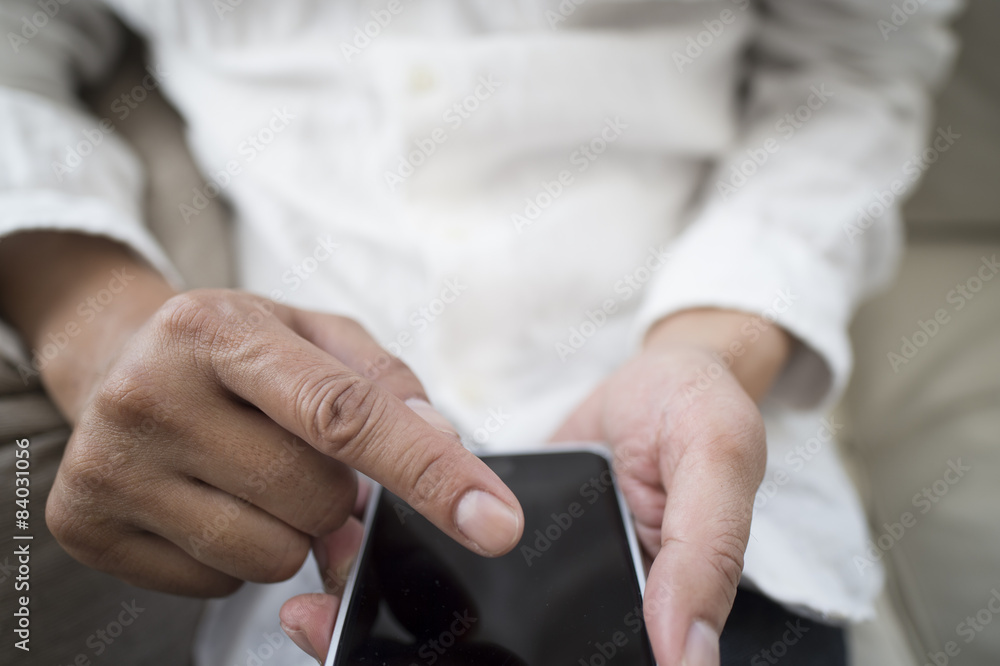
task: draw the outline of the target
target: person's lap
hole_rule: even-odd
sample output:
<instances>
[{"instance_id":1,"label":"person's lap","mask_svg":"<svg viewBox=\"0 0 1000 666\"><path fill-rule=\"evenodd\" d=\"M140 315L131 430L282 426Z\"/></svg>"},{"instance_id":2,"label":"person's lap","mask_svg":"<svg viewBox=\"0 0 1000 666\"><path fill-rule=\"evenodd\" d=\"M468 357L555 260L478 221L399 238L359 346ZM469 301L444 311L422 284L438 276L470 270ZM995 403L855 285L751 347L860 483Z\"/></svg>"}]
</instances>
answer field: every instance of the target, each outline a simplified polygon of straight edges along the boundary
<instances>
[{"instance_id":1,"label":"person's lap","mask_svg":"<svg viewBox=\"0 0 1000 666\"><path fill-rule=\"evenodd\" d=\"M7 663L169 664L174 665L189 663L194 632L203 602L139 589L79 564L63 551L44 526L41 509L32 511L31 572L31 653L22 653L7 642L0 650L0 661ZM721 640L722 666L741 664L769 664L773 658L786 665L839 666L846 664L843 631L798 616L752 590L740 589ZM67 434L64 428L31 437L32 507L41 507L54 477ZM0 465L3 469L4 495L13 497L13 444L7 443L0 454ZM4 625L13 622L13 607L3 609ZM13 595L5 595L5 607L14 603ZM13 635L13 625L3 629L5 635ZM0 536L11 543L11 533ZM77 661L82 654L87 661Z\"/></svg>"},{"instance_id":2,"label":"person's lap","mask_svg":"<svg viewBox=\"0 0 1000 666\"><path fill-rule=\"evenodd\" d=\"M740 588L734 602L734 606L720 639L721 659L722 666L749 665L753 666L780 663L784 666L843 666L847 663L844 629L814 621L796 614L764 596L747 588Z\"/></svg>"},{"instance_id":3,"label":"person's lap","mask_svg":"<svg viewBox=\"0 0 1000 666\"><path fill-rule=\"evenodd\" d=\"M0 646L0 663L54 665L66 664L95 666L129 664L167 664L181 666L191 663L191 644L204 601L144 590L86 567L70 557L57 543L45 526L43 507L57 470L68 434L64 427L26 437L30 442L30 520L28 530L16 530L14 520L4 520L0 538L6 544L27 544L30 555L27 589L14 592L14 578L23 575L17 571L19 564L13 555L0 556L0 580L3 584L0 630L6 638ZM6 440L0 446L0 486L6 507L14 507L15 449L14 441ZM29 652L15 648L16 604L20 596L29 596ZM13 541L14 532L33 535L31 540Z\"/></svg>"}]
</instances>

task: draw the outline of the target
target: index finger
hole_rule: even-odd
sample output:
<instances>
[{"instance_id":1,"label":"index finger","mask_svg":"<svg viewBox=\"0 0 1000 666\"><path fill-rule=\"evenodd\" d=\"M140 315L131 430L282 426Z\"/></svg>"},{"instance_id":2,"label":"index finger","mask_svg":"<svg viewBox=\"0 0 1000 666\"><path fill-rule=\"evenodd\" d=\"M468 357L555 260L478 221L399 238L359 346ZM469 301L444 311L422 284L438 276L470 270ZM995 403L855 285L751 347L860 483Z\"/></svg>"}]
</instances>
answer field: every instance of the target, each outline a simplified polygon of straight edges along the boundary
<instances>
[{"instance_id":1,"label":"index finger","mask_svg":"<svg viewBox=\"0 0 1000 666\"><path fill-rule=\"evenodd\" d=\"M457 438L434 428L390 392L363 377L282 324L279 317L266 323L249 335L237 328L230 343L216 343L210 361L213 374L225 388L262 410L267 416L323 453L342 462L378 481L458 542L483 555L498 556L510 551L520 538L524 520L517 498L483 462L461 445ZM216 335L227 336L224 325Z\"/></svg>"}]
</instances>

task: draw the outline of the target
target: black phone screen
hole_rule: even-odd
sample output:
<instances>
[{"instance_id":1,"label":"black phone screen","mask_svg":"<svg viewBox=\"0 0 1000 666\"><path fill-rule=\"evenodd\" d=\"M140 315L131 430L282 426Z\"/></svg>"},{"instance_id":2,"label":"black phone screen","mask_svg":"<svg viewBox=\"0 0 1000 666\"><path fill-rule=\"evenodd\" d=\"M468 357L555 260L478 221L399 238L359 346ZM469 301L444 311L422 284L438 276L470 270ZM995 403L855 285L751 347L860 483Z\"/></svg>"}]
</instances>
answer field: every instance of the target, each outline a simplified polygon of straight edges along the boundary
<instances>
[{"instance_id":1,"label":"black phone screen","mask_svg":"<svg viewBox=\"0 0 1000 666\"><path fill-rule=\"evenodd\" d=\"M607 460L594 452L575 451L520 455L484 456L484 460L518 497L525 514L524 536L516 548L501 558L490 559L476 555L450 539L394 495L383 489L372 523L370 541L361 562L333 664L395 666L615 666L655 665L642 619L640 587Z\"/></svg>"}]
</instances>

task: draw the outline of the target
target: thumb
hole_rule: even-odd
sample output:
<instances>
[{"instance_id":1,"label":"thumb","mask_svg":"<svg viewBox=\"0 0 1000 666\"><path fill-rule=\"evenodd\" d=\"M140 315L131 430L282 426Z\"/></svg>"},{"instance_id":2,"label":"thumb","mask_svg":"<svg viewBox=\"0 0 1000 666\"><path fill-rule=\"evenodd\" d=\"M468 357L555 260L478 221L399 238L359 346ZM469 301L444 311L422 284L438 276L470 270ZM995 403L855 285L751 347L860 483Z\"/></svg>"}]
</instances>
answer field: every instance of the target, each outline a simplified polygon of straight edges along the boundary
<instances>
[{"instance_id":1,"label":"thumb","mask_svg":"<svg viewBox=\"0 0 1000 666\"><path fill-rule=\"evenodd\" d=\"M359 550L363 536L363 525L352 516L340 529L326 536L314 539L313 547L326 593L303 594L289 599L281 608L279 616L282 629L299 648L322 663L325 658L331 641L340 603L339 596L343 591L350 568Z\"/></svg>"},{"instance_id":2,"label":"thumb","mask_svg":"<svg viewBox=\"0 0 1000 666\"><path fill-rule=\"evenodd\" d=\"M644 602L644 613L654 651L661 666L716 666L720 663L719 636L731 609L743 568L743 558L749 537L754 494L763 472L765 453L763 426L715 430L733 417L717 417L712 433L689 442L680 458L674 463L661 461L667 489L667 499L661 531L661 548L651 567Z\"/></svg>"},{"instance_id":3,"label":"thumb","mask_svg":"<svg viewBox=\"0 0 1000 666\"><path fill-rule=\"evenodd\" d=\"M319 663L325 661L330 645L340 603L339 597L320 593L297 595L284 603L279 614L281 628L296 645Z\"/></svg>"}]
</instances>

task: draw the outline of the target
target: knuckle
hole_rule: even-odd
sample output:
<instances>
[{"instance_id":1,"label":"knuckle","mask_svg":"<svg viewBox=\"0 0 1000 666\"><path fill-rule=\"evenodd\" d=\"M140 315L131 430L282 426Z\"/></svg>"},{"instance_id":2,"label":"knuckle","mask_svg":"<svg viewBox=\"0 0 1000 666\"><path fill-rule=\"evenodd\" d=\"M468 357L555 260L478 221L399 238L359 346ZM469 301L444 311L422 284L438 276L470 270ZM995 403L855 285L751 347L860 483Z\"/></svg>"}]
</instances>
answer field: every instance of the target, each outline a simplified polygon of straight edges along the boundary
<instances>
[{"instance_id":1,"label":"knuckle","mask_svg":"<svg viewBox=\"0 0 1000 666\"><path fill-rule=\"evenodd\" d=\"M342 526L351 515L356 497L358 488L356 476L349 472L336 482L325 487L330 490L320 495L321 501L314 501L313 506L303 512L303 531L313 537L319 537L334 532Z\"/></svg>"},{"instance_id":2,"label":"knuckle","mask_svg":"<svg viewBox=\"0 0 1000 666\"><path fill-rule=\"evenodd\" d=\"M75 554L80 561L94 569L113 574L125 574L134 564L129 542L125 539L105 540L99 545L94 545L83 557Z\"/></svg>"},{"instance_id":3,"label":"knuckle","mask_svg":"<svg viewBox=\"0 0 1000 666\"><path fill-rule=\"evenodd\" d=\"M63 477L63 482L78 503L82 503L95 498L112 494L116 489L114 469L112 462L94 463L89 462L71 462L67 467Z\"/></svg>"},{"instance_id":4,"label":"knuckle","mask_svg":"<svg viewBox=\"0 0 1000 666\"><path fill-rule=\"evenodd\" d=\"M64 501L63 494L56 488L51 492L46 504L45 515L46 524L53 537L64 547L78 537L77 519L68 502Z\"/></svg>"},{"instance_id":5,"label":"knuckle","mask_svg":"<svg viewBox=\"0 0 1000 666\"><path fill-rule=\"evenodd\" d=\"M309 551L309 541L303 535L296 535L295 537L283 540L285 545L279 552L272 552L262 551L259 558L260 572L257 582L270 583L282 582L289 579L299 571L305 561Z\"/></svg>"},{"instance_id":6,"label":"knuckle","mask_svg":"<svg viewBox=\"0 0 1000 666\"><path fill-rule=\"evenodd\" d=\"M257 299L241 293L225 290L194 290L173 297L159 311L159 325L166 338L173 346L193 355L193 359L214 367L223 366L246 367L258 361L273 350L259 338L259 327L254 326L251 315L256 311Z\"/></svg>"},{"instance_id":7,"label":"knuckle","mask_svg":"<svg viewBox=\"0 0 1000 666\"><path fill-rule=\"evenodd\" d=\"M720 588L731 601L741 580L744 563L744 546L736 535L723 535L710 542L696 543L665 535L661 541L661 549L666 549L673 546L684 549L694 549L698 554L698 559L708 564L717 574L716 581Z\"/></svg>"},{"instance_id":8,"label":"knuckle","mask_svg":"<svg viewBox=\"0 0 1000 666\"><path fill-rule=\"evenodd\" d=\"M731 460L737 469L749 481L755 480L754 487L763 477L766 461L766 435L763 422L759 412L755 412L745 418L733 423L717 438L715 443L719 448L720 454Z\"/></svg>"},{"instance_id":9,"label":"knuckle","mask_svg":"<svg viewBox=\"0 0 1000 666\"><path fill-rule=\"evenodd\" d=\"M343 372L316 380L307 380L298 393L297 403L300 407L301 426L314 442L323 447L323 452L336 457L342 454L350 456L349 446L362 440L375 426L385 409L384 398L372 383L353 373Z\"/></svg>"},{"instance_id":10,"label":"knuckle","mask_svg":"<svg viewBox=\"0 0 1000 666\"><path fill-rule=\"evenodd\" d=\"M52 493L53 509L61 508L61 504L72 505L73 509L81 513L95 511L97 504L102 498L119 494L122 476L120 467L129 459L125 451L116 450L116 434L105 430L95 429L84 421L75 431L68 442Z\"/></svg>"},{"instance_id":11,"label":"knuckle","mask_svg":"<svg viewBox=\"0 0 1000 666\"><path fill-rule=\"evenodd\" d=\"M89 512L68 499L58 486L51 492L46 504L45 515L46 526L57 542L75 558L86 565L107 570L102 565L107 556L108 544L113 544L115 540L104 540L101 536L105 531L89 516Z\"/></svg>"},{"instance_id":12,"label":"knuckle","mask_svg":"<svg viewBox=\"0 0 1000 666\"><path fill-rule=\"evenodd\" d=\"M460 463L457 456L453 454L442 453L426 456L410 467L414 470L410 487L412 491L412 496L409 503L419 511L422 506L430 504L439 504L446 503L450 496L456 494L449 480L458 478ZM415 450L422 450L419 444Z\"/></svg>"},{"instance_id":13,"label":"knuckle","mask_svg":"<svg viewBox=\"0 0 1000 666\"><path fill-rule=\"evenodd\" d=\"M687 412L684 416L684 439L698 443L706 457L719 466L731 467L737 476L745 476L749 482L755 479L758 483L763 476L766 460L766 433L762 416L756 406L738 400L705 405L703 409Z\"/></svg>"},{"instance_id":14,"label":"knuckle","mask_svg":"<svg viewBox=\"0 0 1000 666\"><path fill-rule=\"evenodd\" d=\"M227 309L225 301L218 292L211 290L193 290L176 295L166 302L158 312L158 324L171 339L194 339L199 340L206 336L213 336L218 326L220 315L224 315Z\"/></svg>"},{"instance_id":15,"label":"knuckle","mask_svg":"<svg viewBox=\"0 0 1000 666\"><path fill-rule=\"evenodd\" d=\"M135 361L125 361L119 363L106 378L95 396L94 407L97 413L113 425L123 430L142 429L149 418L158 417L165 399L162 383L156 380L151 370L145 364Z\"/></svg>"},{"instance_id":16,"label":"knuckle","mask_svg":"<svg viewBox=\"0 0 1000 666\"><path fill-rule=\"evenodd\" d=\"M727 586L727 590L731 590L733 595L741 579L744 563L744 549L738 538L731 536L722 538L708 547L707 560Z\"/></svg>"}]
</instances>

